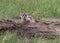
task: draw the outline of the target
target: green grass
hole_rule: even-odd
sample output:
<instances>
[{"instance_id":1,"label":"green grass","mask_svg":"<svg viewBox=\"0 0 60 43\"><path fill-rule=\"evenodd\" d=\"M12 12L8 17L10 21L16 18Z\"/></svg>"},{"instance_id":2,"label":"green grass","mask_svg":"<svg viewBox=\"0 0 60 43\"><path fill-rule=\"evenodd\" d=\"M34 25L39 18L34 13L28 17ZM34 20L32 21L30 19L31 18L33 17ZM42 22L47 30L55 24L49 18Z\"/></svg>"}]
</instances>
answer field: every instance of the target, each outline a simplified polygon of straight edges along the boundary
<instances>
[{"instance_id":1,"label":"green grass","mask_svg":"<svg viewBox=\"0 0 60 43\"><path fill-rule=\"evenodd\" d=\"M60 39L59 38L53 39L45 39L41 37L40 38L36 38L36 37L32 39L26 39L28 38L21 39L17 39L16 33L14 33L12 34L11 32L7 31L5 33L0 36L0 43L60 43Z\"/></svg>"},{"instance_id":2,"label":"green grass","mask_svg":"<svg viewBox=\"0 0 60 43\"><path fill-rule=\"evenodd\" d=\"M26 13L27 12L31 15L35 17L49 18L60 18L60 0L0 0L0 18L9 18L19 16L20 13Z\"/></svg>"}]
</instances>

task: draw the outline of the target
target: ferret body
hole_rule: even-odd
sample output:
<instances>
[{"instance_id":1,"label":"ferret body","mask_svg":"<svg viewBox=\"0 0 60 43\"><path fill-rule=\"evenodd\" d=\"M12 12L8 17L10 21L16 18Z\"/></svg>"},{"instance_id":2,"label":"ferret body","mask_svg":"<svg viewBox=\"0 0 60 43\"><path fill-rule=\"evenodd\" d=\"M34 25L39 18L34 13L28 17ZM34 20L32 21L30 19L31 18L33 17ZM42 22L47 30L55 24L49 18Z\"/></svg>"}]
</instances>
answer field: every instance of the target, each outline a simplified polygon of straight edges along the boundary
<instances>
[{"instance_id":1,"label":"ferret body","mask_svg":"<svg viewBox=\"0 0 60 43\"><path fill-rule=\"evenodd\" d=\"M35 23L36 23L36 21L33 17L28 15L29 14L22 14L21 16L20 14L21 20L21 22L24 24Z\"/></svg>"}]
</instances>

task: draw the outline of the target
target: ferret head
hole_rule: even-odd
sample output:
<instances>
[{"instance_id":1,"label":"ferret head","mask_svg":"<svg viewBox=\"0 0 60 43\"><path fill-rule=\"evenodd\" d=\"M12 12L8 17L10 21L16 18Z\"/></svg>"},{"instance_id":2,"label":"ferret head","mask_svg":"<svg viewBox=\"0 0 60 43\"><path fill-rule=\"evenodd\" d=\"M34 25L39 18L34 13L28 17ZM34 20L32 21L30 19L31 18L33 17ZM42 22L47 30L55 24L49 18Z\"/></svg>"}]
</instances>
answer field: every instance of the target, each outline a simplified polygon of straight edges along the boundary
<instances>
[{"instance_id":1,"label":"ferret head","mask_svg":"<svg viewBox=\"0 0 60 43\"><path fill-rule=\"evenodd\" d=\"M22 16L24 19L27 18L28 15L27 14L23 14Z\"/></svg>"},{"instance_id":2,"label":"ferret head","mask_svg":"<svg viewBox=\"0 0 60 43\"><path fill-rule=\"evenodd\" d=\"M28 15L24 13L24 14L21 15L21 19L26 19Z\"/></svg>"},{"instance_id":3,"label":"ferret head","mask_svg":"<svg viewBox=\"0 0 60 43\"><path fill-rule=\"evenodd\" d=\"M35 23L35 21L32 16L29 16L29 15L25 13L21 15L21 16L22 21L26 22L24 21L28 22L32 22Z\"/></svg>"}]
</instances>

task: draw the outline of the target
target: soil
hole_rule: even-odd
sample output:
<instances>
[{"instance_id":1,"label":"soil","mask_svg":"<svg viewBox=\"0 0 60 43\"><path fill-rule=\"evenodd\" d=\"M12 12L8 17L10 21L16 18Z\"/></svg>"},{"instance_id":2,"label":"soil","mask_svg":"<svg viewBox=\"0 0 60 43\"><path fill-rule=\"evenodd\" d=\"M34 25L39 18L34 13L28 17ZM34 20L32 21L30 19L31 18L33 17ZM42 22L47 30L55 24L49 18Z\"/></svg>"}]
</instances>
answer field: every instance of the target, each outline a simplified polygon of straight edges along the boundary
<instances>
[{"instance_id":1,"label":"soil","mask_svg":"<svg viewBox=\"0 0 60 43\"><path fill-rule=\"evenodd\" d=\"M24 38L25 37L30 38L35 37L36 34L37 37L41 37L42 36L46 38L46 37L49 38L54 38L58 36L59 38L60 36L60 19L43 19L39 20L39 22L38 23L34 23L24 24L21 23L20 19L0 19L0 34L2 32L6 32L4 31L8 30L12 31L13 30L17 32L17 36L19 37L23 37Z\"/></svg>"}]
</instances>

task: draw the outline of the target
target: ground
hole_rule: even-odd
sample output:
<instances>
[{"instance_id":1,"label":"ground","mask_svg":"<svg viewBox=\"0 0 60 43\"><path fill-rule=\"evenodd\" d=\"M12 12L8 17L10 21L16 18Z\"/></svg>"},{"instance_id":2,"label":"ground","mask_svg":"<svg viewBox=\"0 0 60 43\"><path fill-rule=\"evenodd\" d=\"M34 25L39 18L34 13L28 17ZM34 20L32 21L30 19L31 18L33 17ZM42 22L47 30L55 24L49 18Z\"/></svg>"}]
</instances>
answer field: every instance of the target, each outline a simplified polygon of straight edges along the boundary
<instances>
[{"instance_id":1,"label":"ground","mask_svg":"<svg viewBox=\"0 0 60 43\"><path fill-rule=\"evenodd\" d=\"M39 22L34 23L36 22L32 23L34 22L27 23L29 22L26 23L28 24L22 23L20 19L0 19L0 31L4 31L8 30L13 31L11 30L16 30L17 33L21 36L22 34L22 37L34 37L35 34L38 34L36 35L40 37L41 36L49 37L54 38L56 37L54 36L60 36L60 20L54 19L56 20L52 19L51 20L49 19L40 19Z\"/></svg>"},{"instance_id":2,"label":"ground","mask_svg":"<svg viewBox=\"0 0 60 43\"><path fill-rule=\"evenodd\" d=\"M19 23L16 24L15 29L12 24L14 24L14 22L18 22L13 20L14 22L11 21L11 19L9 19L7 20L7 19L3 19L4 20L0 19L0 23L3 25L0 25L0 29L6 29L6 26L7 26L8 30L10 30L12 28L13 30L15 30L16 27L17 27L17 33L16 33L16 31L14 31L12 34L11 31L10 32L9 31L4 32L4 34L0 35L0 37L2 41L0 41L1 43L19 43L21 42L24 43L24 42L30 43L31 42L31 43L40 43L40 42L43 43L45 42L48 43L48 42L51 43L51 40L53 43L59 43L60 42L59 40L60 40L58 37L54 37L60 34L59 32L60 32L58 29L60 29L60 24L59 23L60 23L60 20L52 19L50 20L50 19L41 19L39 23L33 23L28 25L22 25L21 27ZM32 40L30 40L30 38L29 38L29 40L25 38L24 38L29 36L29 37L32 37L34 33L36 33L36 32L38 33L38 36L41 36L42 35L43 37L40 37L40 38L34 37L34 38L32 38ZM23 37L24 40L20 39L21 38ZM47 37L44 36L48 36L48 39L46 39ZM17 37L17 35L20 35ZM22 37L19 37L19 36L22 36ZM44 39L43 37L45 37ZM7 24L6 24L7 21ZM19 33L19 34L16 34ZM13 23L11 24L11 23ZM3 26L3 28L2 27ZM10 28L10 27L12 27ZM54 36L54 35L56 35ZM8 25L8 26L7 25ZM12 25L12 26L11 25ZM55 29L56 28L56 29ZM18 38L18 39L17 39Z\"/></svg>"}]
</instances>

